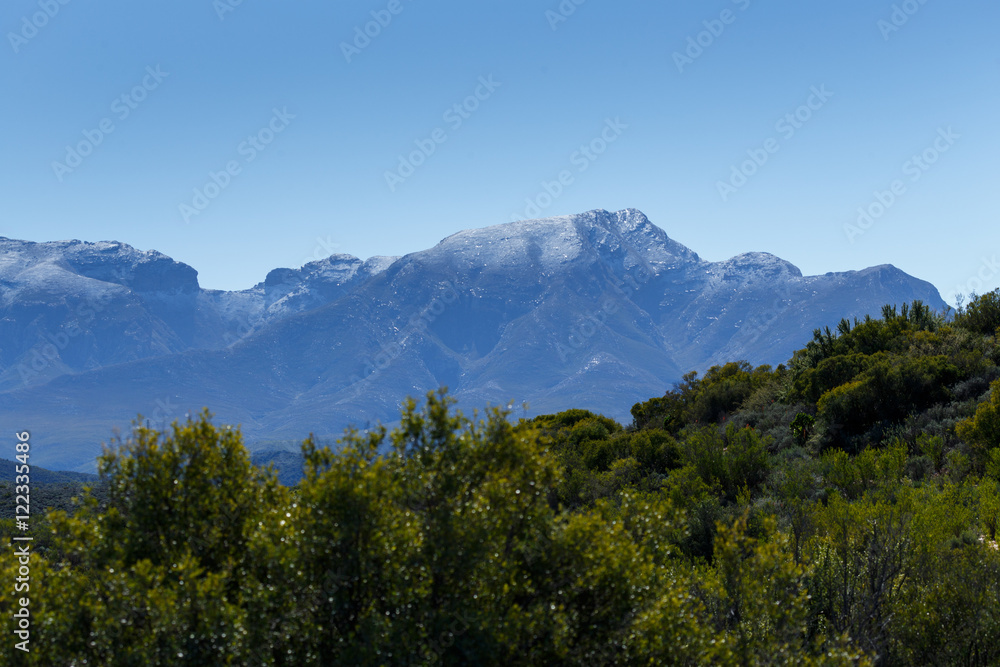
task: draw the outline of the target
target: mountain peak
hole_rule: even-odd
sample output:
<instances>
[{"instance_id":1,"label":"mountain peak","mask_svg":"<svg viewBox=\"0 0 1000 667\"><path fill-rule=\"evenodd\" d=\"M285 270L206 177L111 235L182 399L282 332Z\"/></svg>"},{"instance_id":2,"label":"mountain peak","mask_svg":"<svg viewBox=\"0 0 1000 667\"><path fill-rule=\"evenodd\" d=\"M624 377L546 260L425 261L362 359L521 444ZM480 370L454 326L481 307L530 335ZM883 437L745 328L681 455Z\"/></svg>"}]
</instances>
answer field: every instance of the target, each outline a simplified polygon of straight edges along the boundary
<instances>
[{"instance_id":1,"label":"mountain peak","mask_svg":"<svg viewBox=\"0 0 1000 667\"><path fill-rule=\"evenodd\" d=\"M633 254L639 256L655 271L668 270L684 264L698 264L703 262L697 254L682 244L670 238L664 230L654 224L639 209L628 208L612 212L601 209L593 210L576 217L581 220L589 222L613 235L625 247Z\"/></svg>"},{"instance_id":2,"label":"mountain peak","mask_svg":"<svg viewBox=\"0 0 1000 667\"><path fill-rule=\"evenodd\" d=\"M770 253L764 252L746 252L717 263L718 268L729 270L737 270L743 272L765 273L771 275L787 274L793 277L802 278L801 270L790 262Z\"/></svg>"},{"instance_id":3,"label":"mountain peak","mask_svg":"<svg viewBox=\"0 0 1000 667\"><path fill-rule=\"evenodd\" d=\"M138 292L176 292L192 294L199 290L196 270L155 250L139 250L127 244L115 241L86 242L75 239L40 243L2 238L0 242L0 277L12 284L17 284L21 273L37 266L52 265L61 268L62 280L73 280L72 276L123 286Z\"/></svg>"},{"instance_id":4,"label":"mountain peak","mask_svg":"<svg viewBox=\"0 0 1000 667\"><path fill-rule=\"evenodd\" d=\"M745 253L720 262L705 262L635 209L595 210L579 214L516 222L460 232L427 249L398 259L335 254L296 269L276 269L256 288L237 293L198 290L195 270L154 252L142 252L114 242L34 244L0 240L0 321L5 325L0 361L0 420L18 420L33 415L49 424L50 437L39 451L66 468L90 464L91 444L136 415L170 405L175 415L209 405L228 422L243 423L249 439L297 437L303 433L336 434L347 424L394 417L398 399L448 385L465 407L524 399L537 411L618 406L612 415L628 419L631 404L660 393L687 372L736 359L775 365L784 362L816 326L834 325L841 317L877 315L884 304L922 300L936 308L944 305L934 287L887 265L809 278L783 259L764 252Z\"/></svg>"},{"instance_id":5,"label":"mountain peak","mask_svg":"<svg viewBox=\"0 0 1000 667\"><path fill-rule=\"evenodd\" d=\"M643 213L637 209L631 208L627 208L622 210L610 212L603 209L598 209L582 214L581 217L593 215L596 220L604 224L610 229L623 233L630 233L646 227L655 227Z\"/></svg>"},{"instance_id":6,"label":"mountain peak","mask_svg":"<svg viewBox=\"0 0 1000 667\"><path fill-rule=\"evenodd\" d=\"M656 272L683 264L702 262L697 254L668 237L664 231L650 222L640 210L630 208L614 212L598 209L579 214L517 221L481 228L465 230L447 237L427 253L432 256L447 255L453 263L466 266L484 265L536 267L549 271L585 256L602 255L606 260L611 255L623 252L629 257L625 264L632 265L641 263L649 266Z\"/></svg>"}]
</instances>

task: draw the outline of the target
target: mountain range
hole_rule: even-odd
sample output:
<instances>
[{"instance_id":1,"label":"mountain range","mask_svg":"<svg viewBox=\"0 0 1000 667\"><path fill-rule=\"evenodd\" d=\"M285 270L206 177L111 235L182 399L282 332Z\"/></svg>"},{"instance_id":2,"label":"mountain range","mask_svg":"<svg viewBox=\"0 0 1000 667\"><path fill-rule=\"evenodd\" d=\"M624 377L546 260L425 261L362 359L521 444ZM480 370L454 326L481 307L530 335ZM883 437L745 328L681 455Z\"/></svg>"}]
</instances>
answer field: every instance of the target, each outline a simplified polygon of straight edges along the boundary
<instances>
[{"instance_id":1,"label":"mountain range","mask_svg":"<svg viewBox=\"0 0 1000 667\"><path fill-rule=\"evenodd\" d=\"M332 440L347 427L394 421L401 400L446 385L464 409L528 402L530 415L586 407L628 423L632 404L663 393L686 372L737 359L775 365L786 361L817 327L836 324L842 317L877 315L884 304L921 300L939 310L946 306L934 286L888 265L808 277L790 263L766 252L749 252L721 262L704 261L633 208L517 222L458 232L429 249L399 257L358 258L339 253L296 269L277 268L251 289L231 292L201 289L195 269L155 251L140 251L122 243L69 241L38 243L0 238L0 420L8 430L31 430L35 463L51 468L89 471L115 426L126 432L138 413L158 427L208 406L222 423L240 424L249 444L299 441L311 432Z\"/></svg>"}]
</instances>

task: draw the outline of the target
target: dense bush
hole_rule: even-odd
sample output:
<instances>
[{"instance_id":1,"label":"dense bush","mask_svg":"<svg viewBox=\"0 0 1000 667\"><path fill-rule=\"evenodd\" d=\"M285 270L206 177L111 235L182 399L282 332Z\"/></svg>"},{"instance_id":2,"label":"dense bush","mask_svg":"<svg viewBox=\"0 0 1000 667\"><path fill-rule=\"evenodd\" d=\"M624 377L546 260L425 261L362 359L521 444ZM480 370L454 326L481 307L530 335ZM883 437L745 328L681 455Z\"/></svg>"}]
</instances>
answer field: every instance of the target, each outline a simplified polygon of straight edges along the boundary
<instances>
[{"instance_id":1,"label":"dense bush","mask_svg":"<svg viewBox=\"0 0 1000 667\"><path fill-rule=\"evenodd\" d=\"M957 313L955 320L957 326L978 334L989 336L995 336L1000 328L1000 289L999 289L975 298Z\"/></svg>"},{"instance_id":2,"label":"dense bush","mask_svg":"<svg viewBox=\"0 0 1000 667\"><path fill-rule=\"evenodd\" d=\"M701 379L695 371L685 375L681 383L661 397L637 404L632 408L633 426L642 429L664 429L672 433L678 433L684 426L717 422L723 420L738 409L755 391L772 381L774 374L770 366L761 366L755 369L748 362L740 361L711 367Z\"/></svg>"},{"instance_id":3,"label":"dense bush","mask_svg":"<svg viewBox=\"0 0 1000 667\"><path fill-rule=\"evenodd\" d=\"M817 402L818 415L834 431L833 441L838 444L846 444L850 437L864 434L880 423L898 424L911 414L947 401L950 396L949 387L959 379L959 370L942 355L912 359L904 357L883 357L873 362L864 370L850 377L848 381L824 393Z\"/></svg>"},{"instance_id":4,"label":"dense bush","mask_svg":"<svg viewBox=\"0 0 1000 667\"><path fill-rule=\"evenodd\" d=\"M215 425L207 412L164 433L138 427L129 439L100 458L101 483L75 503L52 490L50 515L40 523L31 564L31 653L0 646L3 664L50 665L870 665L1000 665L1000 374L989 299L971 304L952 325L919 303L817 334L785 369L735 362L690 375L663 396L635 405L627 428L596 413L576 409L523 421L495 409L476 422L455 411L444 391L404 404L399 428L346 433L335 452L308 439L303 446L305 476L292 488L252 465L238 429ZM0 575L13 582L18 564L7 558ZM14 599L2 596L0 614L9 616ZM4 519L0 531L9 538L14 526Z\"/></svg>"}]
</instances>

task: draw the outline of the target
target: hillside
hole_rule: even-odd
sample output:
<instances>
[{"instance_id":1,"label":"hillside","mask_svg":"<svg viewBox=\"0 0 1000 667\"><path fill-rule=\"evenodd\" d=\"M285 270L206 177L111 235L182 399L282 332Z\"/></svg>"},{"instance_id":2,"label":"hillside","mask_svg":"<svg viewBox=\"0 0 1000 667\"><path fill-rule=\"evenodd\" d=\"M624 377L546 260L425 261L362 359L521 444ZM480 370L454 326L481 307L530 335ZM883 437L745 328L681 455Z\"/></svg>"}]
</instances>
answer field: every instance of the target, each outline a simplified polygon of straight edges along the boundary
<instances>
[{"instance_id":1,"label":"hillside","mask_svg":"<svg viewBox=\"0 0 1000 667\"><path fill-rule=\"evenodd\" d=\"M835 325L839 319L876 315L883 304L920 300L938 310L945 306L935 288L890 266L804 277L795 266L768 253L752 252L721 262L708 262L673 239L632 208L505 224L455 233L430 249L397 258L358 259L339 254L296 270L276 269L259 285L245 292L215 293L199 289L194 269L153 252L140 252L119 244L4 242L4 256L16 257L0 267L2 308L0 418L36 425L39 462L50 467L88 470L115 426L125 429L138 412L158 427L209 406L226 422L240 424L249 441L300 439L310 432L336 438L348 426L395 420L399 397L448 386L463 408L527 403L533 416L578 406L625 421L629 406L674 384L689 369L701 371L732 358L774 365L783 362L815 327Z\"/></svg>"},{"instance_id":2,"label":"hillside","mask_svg":"<svg viewBox=\"0 0 1000 667\"><path fill-rule=\"evenodd\" d=\"M83 658L98 664L126 655L139 664L644 665L995 665L1000 659L1000 302L999 291L978 298L949 321L919 302L814 332L811 340L777 368L734 360L684 377L671 391L634 405L629 425L577 408L524 420L497 408L473 420L459 413L444 389L402 404L400 427L349 433L336 451L309 440L302 445L304 477L291 489L254 465L238 430L212 422L204 412L167 432L138 428L119 450L104 456L108 500L42 520L31 572L42 571L48 584L32 596L32 617L45 628L24 664L62 664ZM294 455L278 445L272 455L291 462ZM7 538L14 527L8 518L0 524ZM16 562L0 564L12 578ZM13 661L9 642L0 653Z\"/></svg>"}]
</instances>

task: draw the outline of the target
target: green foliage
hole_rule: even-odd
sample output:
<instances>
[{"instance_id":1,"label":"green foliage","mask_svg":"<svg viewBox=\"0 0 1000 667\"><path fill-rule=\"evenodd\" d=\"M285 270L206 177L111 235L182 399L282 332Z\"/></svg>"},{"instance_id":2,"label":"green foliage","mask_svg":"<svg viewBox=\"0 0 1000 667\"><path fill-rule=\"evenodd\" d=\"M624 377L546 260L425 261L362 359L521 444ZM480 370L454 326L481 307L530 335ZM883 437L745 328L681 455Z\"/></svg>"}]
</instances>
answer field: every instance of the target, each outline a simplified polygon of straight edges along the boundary
<instances>
[{"instance_id":1,"label":"green foliage","mask_svg":"<svg viewBox=\"0 0 1000 667\"><path fill-rule=\"evenodd\" d=\"M894 358L882 357L850 381L824 393L817 402L819 417L833 430L830 434L834 443L847 446L851 437L864 434L879 424L902 422L909 414L946 401L950 396L949 387L960 378L959 370L942 355L912 359L899 357Z\"/></svg>"},{"instance_id":2,"label":"green foliage","mask_svg":"<svg viewBox=\"0 0 1000 667\"><path fill-rule=\"evenodd\" d=\"M711 367L700 380L697 373L688 373L674 390L668 391L665 396L637 404L632 409L634 425L638 429L661 428L676 434L687 425L717 423L723 421L740 407L754 392L773 380L774 374L770 366L764 365L755 369L748 362L742 361Z\"/></svg>"},{"instance_id":3,"label":"green foliage","mask_svg":"<svg viewBox=\"0 0 1000 667\"><path fill-rule=\"evenodd\" d=\"M102 515L103 530L120 537L108 545L127 567L144 558L157 566L174 562L188 552L202 565L214 571L226 566L230 558L245 555L253 525L260 520L261 495L277 495L276 484L251 464L239 431L231 428L216 429L207 410L195 421L174 425L170 435L139 426L134 431L131 439L118 448L106 450L99 463L100 476L107 486L109 510ZM85 512L81 519L91 518Z\"/></svg>"},{"instance_id":4,"label":"green foliage","mask_svg":"<svg viewBox=\"0 0 1000 667\"><path fill-rule=\"evenodd\" d=\"M991 665L1000 663L1000 383L990 298L961 309L953 326L919 303L817 333L785 370L736 362L689 374L667 394L633 406L630 428L586 410L572 410L518 422L502 409L466 418L443 390L404 404L398 428L347 432L335 449L304 442L304 477L292 488L251 464L238 429L213 425L208 412L164 432L140 428L100 459L101 480L89 493L64 479L36 496L53 511L33 520L31 654L0 646L1 664L200 665L774 665ZM0 575L13 582L18 564L5 558ZM12 614L12 596L1 596L0 615ZM2 519L0 533L13 534L12 520Z\"/></svg>"},{"instance_id":5,"label":"green foliage","mask_svg":"<svg viewBox=\"0 0 1000 667\"><path fill-rule=\"evenodd\" d=\"M918 332L935 331L945 324L943 316L933 313L927 305L915 300L912 304L904 304L900 310L888 305L882 309L882 319L874 319L868 316L862 321L855 320L852 324L845 319L840 322L836 337L829 328L814 330L812 341L794 354L791 364L795 378L805 370L816 368L822 361L838 356L848 356L852 354L871 355L881 352L898 352L908 347L908 341Z\"/></svg>"},{"instance_id":6,"label":"green foliage","mask_svg":"<svg viewBox=\"0 0 1000 667\"><path fill-rule=\"evenodd\" d=\"M755 539L748 534L746 515L731 526L720 525L715 548L717 564L713 577L706 577L708 584L716 583L713 591L709 594L715 618L714 622L729 639L720 649L720 662L743 665L855 664L864 661L862 653L852 647L844 635L829 643L824 635L811 636L809 629L809 598L804 567L792 561L787 536L778 533L773 519L766 521L763 530L766 539Z\"/></svg>"},{"instance_id":7,"label":"green foliage","mask_svg":"<svg viewBox=\"0 0 1000 667\"><path fill-rule=\"evenodd\" d=\"M998 530L1000 526L1000 483L987 481L978 486L979 500L979 526L984 535L984 541L996 546Z\"/></svg>"},{"instance_id":8,"label":"green foliage","mask_svg":"<svg viewBox=\"0 0 1000 667\"><path fill-rule=\"evenodd\" d=\"M815 612L832 631L847 634L871 655L886 656L892 639L891 626L895 604L904 597L904 585L912 569L912 535L909 529L913 511L907 502L895 503L869 498L849 503L838 494L834 494L818 516L822 536L814 539L808 559L815 565L810 584Z\"/></svg>"},{"instance_id":9,"label":"green foliage","mask_svg":"<svg viewBox=\"0 0 1000 667\"><path fill-rule=\"evenodd\" d=\"M790 429L799 445L804 445L808 440L815 424L815 418L811 415L799 412L790 425Z\"/></svg>"},{"instance_id":10,"label":"green foliage","mask_svg":"<svg viewBox=\"0 0 1000 667\"><path fill-rule=\"evenodd\" d=\"M923 456L926 456L933 466L934 471L940 471L944 462L945 446L945 442L943 437L939 435L931 435L924 433L917 435L916 446Z\"/></svg>"},{"instance_id":11,"label":"green foliage","mask_svg":"<svg viewBox=\"0 0 1000 667\"><path fill-rule=\"evenodd\" d=\"M550 434L577 441L585 439L585 433L589 433L604 437L622 430L621 425L611 419L598 415L586 410L572 409L555 414L539 416L533 420L538 427Z\"/></svg>"},{"instance_id":12,"label":"green foliage","mask_svg":"<svg viewBox=\"0 0 1000 667\"><path fill-rule=\"evenodd\" d=\"M838 492L851 500L857 499L867 494L894 487L901 483L907 459L907 446L901 442L897 442L881 449L867 448L854 457L841 450L832 450L823 455L821 464L826 482Z\"/></svg>"},{"instance_id":13,"label":"green foliage","mask_svg":"<svg viewBox=\"0 0 1000 667\"><path fill-rule=\"evenodd\" d=\"M544 602L537 593L537 577L550 574L550 551L538 552L535 540L557 545L561 529L547 500L560 475L554 456L540 443L536 428L526 423L511 425L503 412L493 410L484 421L473 422L449 410L450 400L443 394L431 394L421 412L411 400L405 407L401 426L389 436L382 429L365 435L350 432L337 453L306 443L306 477L300 487L300 531L298 539L301 566L310 580L332 577L337 587L314 611L322 631L313 633L315 643L310 654L345 664L366 664L407 646L413 656L479 663L498 652L516 650L510 644L498 645L501 638L516 645L523 640L517 608L534 619ZM392 445L389 455L378 455L387 443Z\"/></svg>"},{"instance_id":14,"label":"green foliage","mask_svg":"<svg viewBox=\"0 0 1000 667\"><path fill-rule=\"evenodd\" d=\"M805 369L794 378L793 385L795 397L801 398L816 403L824 394L850 382L858 375L868 370L874 364L886 358L886 353L881 351L871 355L851 352L822 359L815 367Z\"/></svg>"},{"instance_id":15,"label":"green foliage","mask_svg":"<svg viewBox=\"0 0 1000 667\"><path fill-rule=\"evenodd\" d=\"M968 304L959 310L955 317L955 322L957 326L977 334L988 336L995 336L1000 328L1000 288L975 298Z\"/></svg>"},{"instance_id":16,"label":"green foliage","mask_svg":"<svg viewBox=\"0 0 1000 667\"><path fill-rule=\"evenodd\" d=\"M183 425L175 424L171 435L137 427L133 438L101 457L100 470L108 491L107 507L102 507L93 496L87 497L72 516L58 510L50 515L52 547L32 565L32 580L42 585L32 596L34 623L38 630L32 654L43 664L72 664L86 659L90 664L232 664L247 660L246 644L260 633L249 620L249 609L266 612L270 607L254 573L271 540L287 537L267 516L287 504L273 480L250 465L238 431L215 429L207 413Z\"/></svg>"},{"instance_id":17,"label":"green foliage","mask_svg":"<svg viewBox=\"0 0 1000 667\"><path fill-rule=\"evenodd\" d=\"M685 416L688 424L720 422L733 412L757 389L771 379L771 366L762 366L755 369L747 362L731 363L720 366L714 366L707 371L704 378L695 385L696 392Z\"/></svg>"},{"instance_id":18,"label":"green foliage","mask_svg":"<svg viewBox=\"0 0 1000 667\"><path fill-rule=\"evenodd\" d=\"M611 497L626 487L635 486L647 489L658 488L666 474L680 464L680 449L675 439L663 430L625 431L615 421L581 410L572 410L561 413L536 417L531 423L540 429L543 436L550 439L554 450L565 472L564 479L555 493L556 500L568 508L591 507L599 499Z\"/></svg>"},{"instance_id":19,"label":"green foliage","mask_svg":"<svg viewBox=\"0 0 1000 667\"><path fill-rule=\"evenodd\" d=\"M926 665L993 665L1000 661L1000 562L994 549L973 543L962 548L942 551L934 562L934 570L916 575L912 598L908 604L900 606L897 623L898 633L896 645L899 664Z\"/></svg>"},{"instance_id":20,"label":"green foliage","mask_svg":"<svg viewBox=\"0 0 1000 667\"><path fill-rule=\"evenodd\" d=\"M991 454L1000 444L1000 380L993 383L989 401L983 403L978 406L974 415L956 426L956 434L971 445L976 464L981 467L991 458Z\"/></svg>"},{"instance_id":21,"label":"green foliage","mask_svg":"<svg viewBox=\"0 0 1000 667\"><path fill-rule=\"evenodd\" d=\"M767 478L770 467L770 460L765 442L754 429L748 427L738 428L730 423L721 434L717 428L708 427L690 431L684 441L683 455L685 462L694 467L697 473L708 486L717 490L720 496L727 501L733 501L741 491L755 492Z\"/></svg>"}]
</instances>

